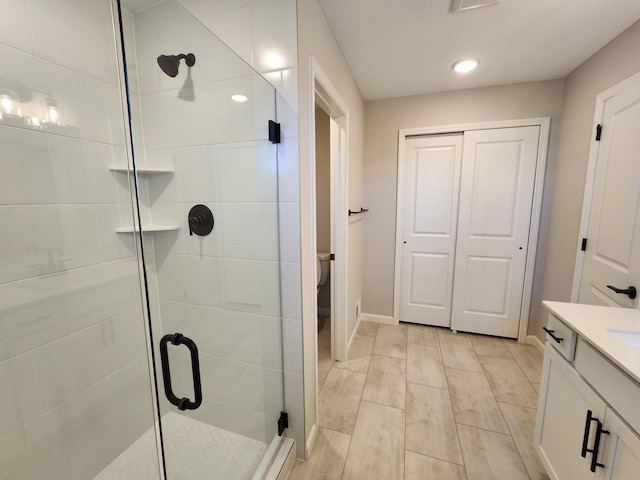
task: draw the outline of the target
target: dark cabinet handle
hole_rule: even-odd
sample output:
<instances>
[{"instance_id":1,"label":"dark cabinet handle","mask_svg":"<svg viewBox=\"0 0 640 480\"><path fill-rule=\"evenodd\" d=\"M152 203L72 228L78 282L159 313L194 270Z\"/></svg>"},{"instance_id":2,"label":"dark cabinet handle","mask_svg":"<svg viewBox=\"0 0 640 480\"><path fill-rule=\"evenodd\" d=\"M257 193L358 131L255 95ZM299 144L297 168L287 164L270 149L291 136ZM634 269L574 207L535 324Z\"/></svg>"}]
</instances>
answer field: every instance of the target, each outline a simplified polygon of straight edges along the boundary
<instances>
[{"instance_id":1,"label":"dark cabinet handle","mask_svg":"<svg viewBox=\"0 0 640 480\"><path fill-rule=\"evenodd\" d=\"M635 287L634 286L630 286L626 289L620 289L615 287L611 285L607 285L607 289L608 288L612 290L616 293L619 294L623 294L627 295L630 299L635 299L637 295L637 291Z\"/></svg>"},{"instance_id":2,"label":"dark cabinet handle","mask_svg":"<svg viewBox=\"0 0 640 480\"><path fill-rule=\"evenodd\" d=\"M595 472L597 467L605 468L605 465L597 462L597 458L598 458L601 440L601 435L611 433L608 431L603 429L603 423L598 420L594 443L594 447L592 451L591 469L590 467L591 472Z\"/></svg>"},{"instance_id":3,"label":"dark cabinet handle","mask_svg":"<svg viewBox=\"0 0 640 480\"><path fill-rule=\"evenodd\" d=\"M555 330L551 330L546 327L543 327L543 329L552 339L558 343L562 343L564 339L560 337L555 336Z\"/></svg>"},{"instance_id":4,"label":"dark cabinet handle","mask_svg":"<svg viewBox=\"0 0 640 480\"><path fill-rule=\"evenodd\" d=\"M165 335L160 341L160 348L165 394L170 403L178 407L179 410L195 410L202 404L202 393L198 352L195 342L179 333ZM184 345L189 349L191 356L192 373L195 397L194 401L191 401L187 398L179 398L173 393L171 381L170 370L167 345L170 341L172 345Z\"/></svg>"},{"instance_id":5,"label":"dark cabinet handle","mask_svg":"<svg viewBox=\"0 0 640 480\"><path fill-rule=\"evenodd\" d=\"M588 449L588 441L589 439L591 422L594 421L598 422L597 418L593 417L593 412L590 410L587 411L586 421L583 438L583 441L581 455L585 459L588 452L592 452L592 450Z\"/></svg>"},{"instance_id":6,"label":"dark cabinet handle","mask_svg":"<svg viewBox=\"0 0 640 480\"><path fill-rule=\"evenodd\" d=\"M590 468L591 472L595 472L597 467L605 468L604 464L598 463L597 460L599 452L602 434L607 434L611 433L603 428L603 423L599 421L599 419L593 416L593 412L589 409L587 413L583 439L581 457L586 458L587 453L591 453L592 456ZM597 425L593 449L588 449L588 444L591 422L596 422Z\"/></svg>"}]
</instances>

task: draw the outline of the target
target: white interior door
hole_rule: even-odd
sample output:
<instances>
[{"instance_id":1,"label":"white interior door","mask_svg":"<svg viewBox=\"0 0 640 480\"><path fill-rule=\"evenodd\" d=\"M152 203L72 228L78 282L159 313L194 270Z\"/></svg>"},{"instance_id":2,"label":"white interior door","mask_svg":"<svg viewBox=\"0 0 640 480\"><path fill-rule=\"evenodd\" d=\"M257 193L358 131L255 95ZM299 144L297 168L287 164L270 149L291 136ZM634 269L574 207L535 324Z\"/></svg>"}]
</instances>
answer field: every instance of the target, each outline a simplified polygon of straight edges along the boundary
<instances>
[{"instance_id":1,"label":"white interior door","mask_svg":"<svg viewBox=\"0 0 640 480\"><path fill-rule=\"evenodd\" d=\"M400 300L400 321L442 326L450 326L454 259L455 251L463 136L458 134L408 138L405 143L403 202L403 240L401 261Z\"/></svg>"},{"instance_id":2,"label":"white interior door","mask_svg":"<svg viewBox=\"0 0 640 480\"><path fill-rule=\"evenodd\" d=\"M331 308L330 317L332 337L331 348L331 358L340 361L346 361L348 354L348 341L349 337L346 308L348 295L347 286L347 270L348 262L347 239L347 221L344 213L347 208L346 195L346 131L344 125L344 116L338 118L330 117L330 152L331 186L331 252L335 254L336 261L330 261L329 281L331 292Z\"/></svg>"},{"instance_id":3,"label":"white interior door","mask_svg":"<svg viewBox=\"0 0 640 480\"><path fill-rule=\"evenodd\" d=\"M587 242L578 301L580 303L629 307L636 307L638 299L632 299L624 294L617 294L606 286L610 285L624 290L631 286L640 287L640 188L640 136L637 129L640 124L640 80L631 84L604 102L601 141L592 148L598 148L592 200L588 226Z\"/></svg>"},{"instance_id":4,"label":"white interior door","mask_svg":"<svg viewBox=\"0 0 640 480\"><path fill-rule=\"evenodd\" d=\"M540 129L539 125L526 127L480 130L465 132L463 153L459 217L458 224L451 329L514 338L518 336L533 198Z\"/></svg>"}]
</instances>

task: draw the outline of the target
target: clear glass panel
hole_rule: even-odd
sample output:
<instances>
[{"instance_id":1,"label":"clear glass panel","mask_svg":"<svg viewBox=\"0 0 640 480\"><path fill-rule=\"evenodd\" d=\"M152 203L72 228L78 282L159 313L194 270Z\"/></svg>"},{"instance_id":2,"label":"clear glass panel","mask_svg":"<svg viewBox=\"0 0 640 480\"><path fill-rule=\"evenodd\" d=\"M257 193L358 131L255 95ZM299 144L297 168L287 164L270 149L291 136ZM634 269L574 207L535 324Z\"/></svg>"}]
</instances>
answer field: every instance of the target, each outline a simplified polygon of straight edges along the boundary
<instances>
[{"instance_id":1,"label":"clear glass panel","mask_svg":"<svg viewBox=\"0 0 640 480\"><path fill-rule=\"evenodd\" d=\"M167 478L193 478L229 480L251 479L277 433L277 421L283 406L283 387L279 263L277 166L276 147L268 139L268 121L275 119L275 92L273 87L173 0L154 2L123 0L123 22L142 222L161 406L161 417ZM179 333L197 344L203 401L199 408L182 410L171 404L163 392L160 343L164 336ZM172 345L165 337L172 391L176 398L195 399L192 361L186 345ZM190 235L188 214L195 204L204 204L213 212L214 228L208 236Z\"/></svg>"},{"instance_id":2,"label":"clear glass panel","mask_svg":"<svg viewBox=\"0 0 640 480\"><path fill-rule=\"evenodd\" d=\"M149 471L145 478L159 478L158 456L155 446L153 407L142 300L134 236L116 233L117 228L132 228L132 209L125 143L125 125L120 91L111 2L103 0L4 0L0 22L0 105L0 411L0 479L76 479L107 478L100 473L147 432L151 448L140 454Z\"/></svg>"}]
</instances>

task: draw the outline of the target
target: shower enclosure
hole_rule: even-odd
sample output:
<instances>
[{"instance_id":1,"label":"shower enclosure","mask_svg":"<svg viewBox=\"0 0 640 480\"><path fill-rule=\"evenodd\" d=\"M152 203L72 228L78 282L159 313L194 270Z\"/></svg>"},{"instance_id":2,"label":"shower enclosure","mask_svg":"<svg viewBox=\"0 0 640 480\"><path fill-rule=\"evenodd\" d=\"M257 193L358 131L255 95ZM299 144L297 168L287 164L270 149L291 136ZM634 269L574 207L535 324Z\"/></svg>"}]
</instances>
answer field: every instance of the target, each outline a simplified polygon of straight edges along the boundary
<instances>
[{"instance_id":1,"label":"shower enclosure","mask_svg":"<svg viewBox=\"0 0 640 480\"><path fill-rule=\"evenodd\" d=\"M280 444L284 427L278 215L276 95L273 87L173 0L17 0L3 3L0 32L0 188L0 479L198 479L245 480L262 478Z\"/></svg>"}]
</instances>

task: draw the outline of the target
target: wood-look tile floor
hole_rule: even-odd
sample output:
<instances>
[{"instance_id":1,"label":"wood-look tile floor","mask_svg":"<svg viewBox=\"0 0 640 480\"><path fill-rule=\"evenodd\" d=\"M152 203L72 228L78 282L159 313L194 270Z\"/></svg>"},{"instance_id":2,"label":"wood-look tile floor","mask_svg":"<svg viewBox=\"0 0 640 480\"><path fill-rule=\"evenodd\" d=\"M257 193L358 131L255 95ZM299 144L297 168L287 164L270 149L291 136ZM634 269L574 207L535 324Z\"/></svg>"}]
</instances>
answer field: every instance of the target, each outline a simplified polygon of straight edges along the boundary
<instances>
[{"instance_id":1,"label":"wood-look tile floor","mask_svg":"<svg viewBox=\"0 0 640 480\"><path fill-rule=\"evenodd\" d=\"M407 324L392 326L361 322L347 362L332 362L330 358L330 332L328 322L319 335L319 430L309 461L297 461L290 475L291 480L548 480L532 446L542 354L536 347L498 338L462 333L454 334L447 329Z\"/></svg>"}]
</instances>

